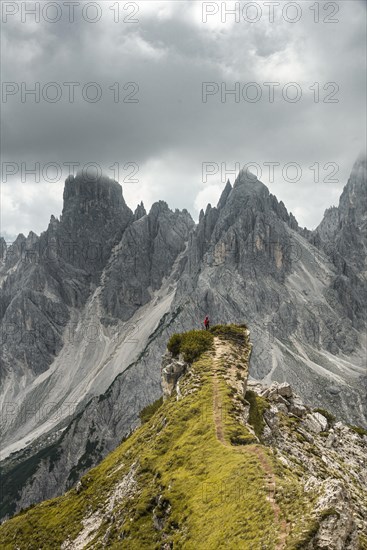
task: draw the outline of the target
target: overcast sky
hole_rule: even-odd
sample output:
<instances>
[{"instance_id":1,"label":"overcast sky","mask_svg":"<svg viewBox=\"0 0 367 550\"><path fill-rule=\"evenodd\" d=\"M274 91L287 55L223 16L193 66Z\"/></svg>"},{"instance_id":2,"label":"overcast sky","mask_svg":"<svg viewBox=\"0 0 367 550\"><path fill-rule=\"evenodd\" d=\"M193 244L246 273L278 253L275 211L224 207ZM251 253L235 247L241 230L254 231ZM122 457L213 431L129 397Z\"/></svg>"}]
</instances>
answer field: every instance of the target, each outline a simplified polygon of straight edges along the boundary
<instances>
[{"instance_id":1,"label":"overcast sky","mask_svg":"<svg viewBox=\"0 0 367 550\"><path fill-rule=\"evenodd\" d=\"M59 217L62 209L63 183L70 170L63 163L98 163L109 177L118 177L111 167L120 167L119 178L127 204L133 209L142 199L148 209L155 200L164 199L173 208L187 208L195 219L208 202L216 204L227 176L233 183L234 175L224 173L254 162L262 169L259 177L296 217L301 225L312 229L319 223L326 208L337 203L356 157L365 146L366 124L365 100L366 88L366 0L331 2L298 2L280 2L269 8L268 2L240 2L239 20L221 10L221 5L234 9L236 3L176 1L121 2L117 13L117 2L75 2L74 22L67 2L43 2L39 21L14 2L2 2L2 138L1 233L10 241L16 233L46 230L51 213ZM33 167L39 162L40 182L24 171ZM40 85L39 103L32 95L21 93ZM278 163L272 179L268 163ZM63 167L58 175L49 163ZM226 89L239 91L241 95L225 94ZM74 103L70 102L72 85L74 81ZM296 167L288 163L295 163L303 170L297 176ZM274 92L274 101L269 101L271 88ZM203 162L205 171L214 173L203 177ZM203 87L208 93L203 101Z\"/></svg>"}]
</instances>

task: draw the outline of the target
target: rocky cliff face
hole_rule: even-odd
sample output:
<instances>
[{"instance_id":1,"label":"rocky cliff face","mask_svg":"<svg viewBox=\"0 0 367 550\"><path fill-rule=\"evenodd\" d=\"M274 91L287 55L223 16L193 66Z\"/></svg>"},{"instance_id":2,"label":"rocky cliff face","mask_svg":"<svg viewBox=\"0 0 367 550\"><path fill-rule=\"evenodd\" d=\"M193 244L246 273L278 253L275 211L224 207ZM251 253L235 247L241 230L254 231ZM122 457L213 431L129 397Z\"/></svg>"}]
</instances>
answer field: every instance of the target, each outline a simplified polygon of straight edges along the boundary
<instances>
[{"instance_id":1,"label":"rocky cliff face","mask_svg":"<svg viewBox=\"0 0 367 550\"><path fill-rule=\"evenodd\" d=\"M366 326L366 313L364 305L367 299L366 283L367 275L367 215L365 207L367 196L367 188L366 184L367 176L366 157L360 156L353 167L351 175L341 195L338 207L326 211L324 218L312 236L312 240L331 260L335 266L336 272L330 285L330 290L336 294L353 326L360 329Z\"/></svg>"},{"instance_id":2,"label":"rocky cliff face","mask_svg":"<svg viewBox=\"0 0 367 550\"><path fill-rule=\"evenodd\" d=\"M137 424L139 411L160 395L159 371L150 373L148 363L142 356L148 340L170 307L177 279L182 269L181 259L193 222L187 212L171 211L165 203L155 203L147 216L142 206L135 218L122 199L121 186L107 179L90 184L79 177L66 180L63 211L60 221L52 217L47 231L39 237L31 233L27 239L21 234L7 252L2 273L2 370L1 417L2 449L9 452L25 446L33 439L33 445L5 464L4 468L18 471L19 464L28 471L28 479L16 474L3 483L7 493L6 508L20 490L22 503L34 502L65 490L94 463L99 461ZM92 397L106 391L115 379L114 389L100 400ZM119 375L140 356L140 361L119 379ZM81 410L66 431L67 423ZM91 440L93 432L97 441Z\"/></svg>"},{"instance_id":3,"label":"rocky cliff face","mask_svg":"<svg viewBox=\"0 0 367 550\"><path fill-rule=\"evenodd\" d=\"M366 265L365 254L359 255L355 253L354 247L347 246L348 238L352 238L352 233L355 232L354 239L349 244L356 243L360 246L364 244L359 237L366 237L367 225L367 217L366 210L364 206L367 198L366 183L366 157L361 155L356 161L352 169L351 175L344 189L340 198L338 207L333 207L327 210L322 221L316 230L316 232L324 243L329 244L336 240L335 244L339 251L356 266L360 266L365 269Z\"/></svg>"},{"instance_id":4,"label":"rocky cliff face","mask_svg":"<svg viewBox=\"0 0 367 550\"><path fill-rule=\"evenodd\" d=\"M113 246L119 242L124 231L133 219L133 214L126 204L122 195L122 188L118 183L107 178L102 177L95 181L79 176L69 176L65 183L64 194L64 206L57 233L57 250L65 256L65 260L70 264L89 273L94 282L99 283L100 274L110 256Z\"/></svg>"},{"instance_id":5,"label":"rocky cliff face","mask_svg":"<svg viewBox=\"0 0 367 550\"><path fill-rule=\"evenodd\" d=\"M127 229L118 245L114 248L113 253L104 275L101 300L107 315L111 319L117 318L126 321L134 314L136 310L147 303L151 298L152 294L161 288L163 280L171 275L174 264L178 256L184 250L194 223L187 211L171 211L165 202L161 201L153 205L148 215L144 215L140 205L134 222ZM181 275L179 269L177 276Z\"/></svg>"},{"instance_id":6,"label":"rocky cliff face","mask_svg":"<svg viewBox=\"0 0 367 550\"><path fill-rule=\"evenodd\" d=\"M252 175L241 173L234 184L227 183L217 207L208 206L195 227L187 212L171 211L164 202L155 203L148 215L141 204L133 214L126 206L116 182L104 181L91 189L77 178L67 180L62 220L52 218L46 234L22 236L7 250L2 275L1 305L3 345L2 424L6 453L26 447L2 463L4 484L11 488L2 514L61 493L116 446L139 422L139 411L162 394L159 363L169 335L200 326L206 313L215 322L247 322L254 342L251 377L265 384L287 381L306 402L315 407L323 406L347 422L367 425L365 392L366 382L363 302L365 298L365 252L363 241L367 223L361 206L366 188L365 161L358 160L337 209L333 208L315 232L300 230L294 216ZM103 248L102 254L69 254L70 246L61 253L59 243L75 243L94 250ZM17 333L29 333L37 323L44 328L39 338L28 343ZM17 475L19 471L28 471L26 478ZM44 249L51 261L45 261ZM100 201L103 214L98 215Z\"/></svg>"},{"instance_id":7,"label":"rocky cliff face","mask_svg":"<svg viewBox=\"0 0 367 550\"><path fill-rule=\"evenodd\" d=\"M62 346L62 333L70 317L70 308L81 307L87 300L99 278L109 256L113 245L117 243L133 216L123 200L121 188L116 182L103 178L96 183L80 175L75 178L71 175L65 183L63 212L60 221L52 216L47 230L39 237L31 232L27 238L20 234L8 251L1 272L2 286L0 310L3 350L1 357L1 375L3 381L6 374L23 373L30 381L28 374L37 375L47 370Z\"/></svg>"},{"instance_id":8,"label":"rocky cliff face","mask_svg":"<svg viewBox=\"0 0 367 550\"><path fill-rule=\"evenodd\" d=\"M363 548L364 534L361 539L358 533L366 533L367 525L366 521L367 497L365 489L367 482L365 466L367 458L367 432L346 426L342 422L337 422L334 416L322 409L313 410L302 402L287 383L279 384L275 383L266 388L257 383L249 383L249 390L267 401L268 406L264 414L263 441L274 449L275 455L287 470L295 472L302 481L303 491L307 494L314 493L315 499L313 506L314 512L318 519L313 531L304 537L303 548L310 550L323 548L328 549L356 549Z\"/></svg>"}]
</instances>

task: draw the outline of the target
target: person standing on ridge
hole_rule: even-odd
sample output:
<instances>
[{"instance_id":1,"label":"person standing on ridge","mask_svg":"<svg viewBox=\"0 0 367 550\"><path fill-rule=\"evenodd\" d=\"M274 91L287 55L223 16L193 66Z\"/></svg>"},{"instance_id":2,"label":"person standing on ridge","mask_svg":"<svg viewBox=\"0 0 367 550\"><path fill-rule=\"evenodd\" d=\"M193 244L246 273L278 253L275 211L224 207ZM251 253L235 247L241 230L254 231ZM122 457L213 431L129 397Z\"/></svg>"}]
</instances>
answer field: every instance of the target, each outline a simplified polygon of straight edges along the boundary
<instances>
[{"instance_id":1,"label":"person standing on ridge","mask_svg":"<svg viewBox=\"0 0 367 550\"><path fill-rule=\"evenodd\" d=\"M210 322L209 323L209 318L210 317L206 316L204 321L204 325L206 330L209 330Z\"/></svg>"}]
</instances>

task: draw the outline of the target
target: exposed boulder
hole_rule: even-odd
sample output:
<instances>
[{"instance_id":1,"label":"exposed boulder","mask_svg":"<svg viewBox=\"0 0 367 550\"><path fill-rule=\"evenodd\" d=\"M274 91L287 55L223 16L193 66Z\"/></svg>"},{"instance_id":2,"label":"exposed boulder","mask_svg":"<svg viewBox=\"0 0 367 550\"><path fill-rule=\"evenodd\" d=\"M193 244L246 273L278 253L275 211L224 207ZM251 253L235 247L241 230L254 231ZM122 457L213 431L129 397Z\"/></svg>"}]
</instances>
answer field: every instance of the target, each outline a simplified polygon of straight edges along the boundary
<instances>
[{"instance_id":1,"label":"exposed boulder","mask_svg":"<svg viewBox=\"0 0 367 550\"><path fill-rule=\"evenodd\" d=\"M293 396L289 401L290 404L289 411L296 416L301 417L303 417L307 412L307 410L299 396Z\"/></svg>"},{"instance_id":2,"label":"exposed boulder","mask_svg":"<svg viewBox=\"0 0 367 550\"><path fill-rule=\"evenodd\" d=\"M328 422L326 418L321 414L317 412L314 412L307 415L302 424L310 431L317 434L326 431L328 426Z\"/></svg>"},{"instance_id":3,"label":"exposed boulder","mask_svg":"<svg viewBox=\"0 0 367 550\"><path fill-rule=\"evenodd\" d=\"M172 395L172 393L176 388L177 383L179 379L186 371L188 364L179 358L177 359L172 356L168 351L162 356L161 381L164 399Z\"/></svg>"},{"instance_id":4,"label":"exposed boulder","mask_svg":"<svg viewBox=\"0 0 367 550\"><path fill-rule=\"evenodd\" d=\"M292 397L293 394L292 389L289 383L285 382L278 385L277 392L280 396L290 398L288 397Z\"/></svg>"}]
</instances>

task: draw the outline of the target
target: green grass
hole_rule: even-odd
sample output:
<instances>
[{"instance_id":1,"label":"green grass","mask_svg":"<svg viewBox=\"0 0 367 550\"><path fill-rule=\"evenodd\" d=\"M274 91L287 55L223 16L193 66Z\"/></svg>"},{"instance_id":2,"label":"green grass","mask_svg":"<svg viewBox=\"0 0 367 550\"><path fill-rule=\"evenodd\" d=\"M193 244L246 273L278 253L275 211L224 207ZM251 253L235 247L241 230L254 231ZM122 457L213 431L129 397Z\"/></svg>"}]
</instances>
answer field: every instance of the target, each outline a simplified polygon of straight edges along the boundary
<instances>
[{"instance_id":1,"label":"green grass","mask_svg":"<svg viewBox=\"0 0 367 550\"><path fill-rule=\"evenodd\" d=\"M171 336L167 345L167 349L171 352L174 357L176 357L179 355L183 337L182 338L182 334L181 334L176 333Z\"/></svg>"},{"instance_id":2,"label":"green grass","mask_svg":"<svg viewBox=\"0 0 367 550\"><path fill-rule=\"evenodd\" d=\"M227 325L215 325L211 327L210 332L215 336L217 336L223 339L237 343L247 343L247 337L245 333L246 325L239 325L229 324Z\"/></svg>"},{"instance_id":3,"label":"green grass","mask_svg":"<svg viewBox=\"0 0 367 550\"><path fill-rule=\"evenodd\" d=\"M232 388L221 379L220 378L219 384L222 406L222 414L224 433L226 441L230 442L233 446L254 444L258 443L257 438L249 431L247 427L236 420L236 407L233 400L234 393L234 389Z\"/></svg>"},{"instance_id":4,"label":"green grass","mask_svg":"<svg viewBox=\"0 0 367 550\"><path fill-rule=\"evenodd\" d=\"M150 419L163 403L163 397L161 397L153 403L149 405L142 410L139 415L142 424L150 420Z\"/></svg>"},{"instance_id":5,"label":"green grass","mask_svg":"<svg viewBox=\"0 0 367 550\"><path fill-rule=\"evenodd\" d=\"M358 434L358 435L362 437L366 435L367 435L367 430L359 426L351 425L347 426L353 431Z\"/></svg>"},{"instance_id":6,"label":"green grass","mask_svg":"<svg viewBox=\"0 0 367 550\"><path fill-rule=\"evenodd\" d=\"M201 354L211 349L213 345L213 336L209 331L199 330L194 330L181 334L174 334L170 339L167 346L168 350L175 356L182 354L185 362L191 363L200 357Z\"/></svg>"},{"instance_id":7,"label":"green grass","mask_svg":"<svg viewBox=\"0 0 367 550\"><path fill-rule=\"evenodd\" d=\"M163 542L172 543L174 548L213 550L222 547L252 549L267 543L268 548L274 548L277 535L272 509L266 499L263 470L259 461L253 453L238 453L235 448L224 446L216 439L212 414L213 391L211 375L212 358L205 355L192 366L192 373L200 377L200 389L177 402L174 398L168 399L153 413L152 409L145 416L145 423L99 465L82 478L82 491L77 494L74 488L64 496L45 502L6 522L0 529L3 550L13 549L15 542L22 550L57 549L68 536L73 541L82 528L81 519L101 508L114 487L129 470L133 463L138 463L136 475L137 491L134 497L116 503L114 510L115 520L110 531L109 548L134 550L160 548ZM162 520L163 530L157 530L153 525L153 512ZM225 403L230 405L230 395L225 384L222 380ZM229 417L226 428L234 429L235 420ZM104 534L108 525L103 523L97 536ZM158 497L164 504L157 508Z\"/></svg>"},{"instance_id":8,"label":"green grass","mask_svg":"<svg viewBox=\"0 0 367 550\"><path fill-rule=\"evenodd\" d=\"M248 390L245 395L245 399L250 403L249 420L249 424L251 424L258 438L261 439L262 433L265 426L265 422L263 417L264 413L269 407L269 405L266 400L258 396L254 391Z\"/></svg>"}]
</instances>

